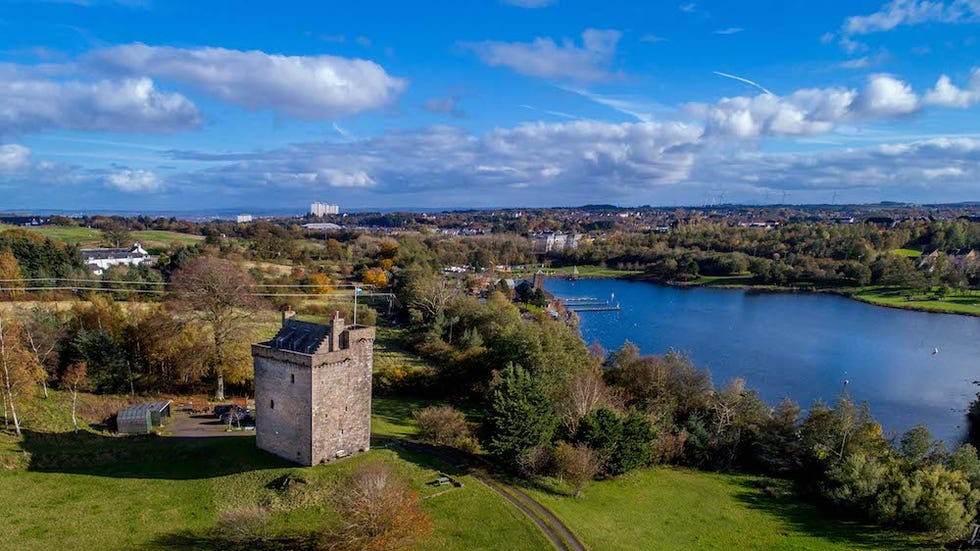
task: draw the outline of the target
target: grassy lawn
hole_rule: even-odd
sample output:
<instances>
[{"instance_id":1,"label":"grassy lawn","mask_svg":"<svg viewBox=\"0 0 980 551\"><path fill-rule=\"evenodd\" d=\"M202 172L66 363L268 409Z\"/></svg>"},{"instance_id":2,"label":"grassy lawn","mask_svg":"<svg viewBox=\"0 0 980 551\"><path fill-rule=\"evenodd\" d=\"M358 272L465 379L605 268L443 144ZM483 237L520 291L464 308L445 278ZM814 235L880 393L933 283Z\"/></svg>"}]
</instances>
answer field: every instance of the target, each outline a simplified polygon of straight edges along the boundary
<instances>
[{"instance_id":1,"label":"grassy lawn","mask_svg":"<svg viewBox=\"0 0 980 551\"><path fill-rule=\"evenodd\" d=\"M154 436L127 438L86 430L75 436L68 428L66 396L55 393L47 404L33 408L26 416L31 425L51 427L48 433L29 432L22 443L9 434L0 434L0 457L19 456L0 471L0 499L5 514L0 515L0 549L39 550L67 547L78 549L215 549L225 545L215 530L217 516L222 509L240 505L263 504L271 513L271 527L277 536L310 531L335 516L330 496L344 490L344 477L355 465L367 461L381 461L409 477L434 525L433 536L417 548L428 550L483 549L550 549L546 538L521 513L479 482L429 458L401 449L377 447L372 452L330 465L309 468L297 467L255 448L254 437L221 437L186 440ZM377 400L374 428L381 435L404 435L413 432L410 414L418 402ZM426 485L444 471L458 478L464 486L447 490ZM270 483L288 473L307 481L284 491L269 488ZM19 461L26 463L22 468L10 468Z\"/></svg>"},{"instance_id":2,"label":"grassy lawn","mask_svg":"<svg viewBox=\"0 0 980 551\"><path fill-rule=\"evenodd\" d=\"M91 228L48 225L50 226L28 227L23 228L54 240L86 247L94 247L103 246L101 231ZM139 242L147 249L162 249L169 248L172 243L187 244L193 244L203 240L203 236L193 235L175 232L155 230L131 231L132 241ZM15 227L7 225L0 225L0 230Z\"/></svg>"},{"instance_id":3,"label":"grassy lawn","mask_svg":"<svg viewBox=\"0 0 980 551\"><path fill-rule=\"evenodd\" d=\"M857 291L853 296L858 299L872 304L899 308L938 312L976 315L980 316L980 292L974 291L953 291L941 300L936 297L934 293L921 294L909 289L886 287L866 287Z\"/></svg>"},{"instance_id":4,"label":"grassy lawn","mask_svg":"<svg viewBox=\"0 0 980 551\"><path fill-rule=\"evenodd\" d=\"M399 367L405 370L426 369L433 368L432 364L426 360L406 350L404 342L407 336L407 330L388 327L377 327L374 356L374 367L376 371L383 369Z\"/></svg>"},{"instance_id":5,"label":"grassy lawn","mask_svg":"<svg viewBox=\"0 0 980 551\"><path fill-rule=\"evenodd\" d=\"M647 549L653 550L732 549L777 550L929 549L938 547L932 542L827 518L811 506L782 496L782 491L770 492L754 477L708 473L672 468L652 468L638 471L619 479L592 483L579 499L561 496L539 488L527 488L528 492L558 515L591 549L612 550Z\"/></svg>"},{"instance_id":6,"label":"grassy lawn","mask_svg":"<svg viewBox=\"0 0 980 551\"><path fill-rule=\"evenodd\" d=\"M642 273L640 270L624 270L613 268L591 265L577 266L578 273L578 277L587 278L613 278ZM566 277L573 275L575 267L562 267L548 270L549 275Z\"/></svg>"},{"instance_id":7,"label":"grassy lawn","mask_svg":"<svg viewBox=\"0 0 980 551\"><path fill-rule=\"evenodd\" d=\"M905 248L898 248L890 251L891 253L911 258L918 258L922 256L922 252L918 250Z\"/></svg>"}]
</instances>

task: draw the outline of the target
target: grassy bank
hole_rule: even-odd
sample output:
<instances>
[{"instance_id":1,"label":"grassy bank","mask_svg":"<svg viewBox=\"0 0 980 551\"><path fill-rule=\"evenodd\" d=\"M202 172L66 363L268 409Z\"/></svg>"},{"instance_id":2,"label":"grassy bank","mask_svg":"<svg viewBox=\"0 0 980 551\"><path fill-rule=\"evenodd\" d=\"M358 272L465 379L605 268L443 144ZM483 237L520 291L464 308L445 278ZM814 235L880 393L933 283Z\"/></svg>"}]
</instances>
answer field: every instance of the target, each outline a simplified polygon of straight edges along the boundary
<instances>
[{"instance_id":1,"label":"grassy bank","mask_svg":"<svg viewBox=\"0 0 980 551\"><path fill-rule=\"evenodd\" d=\"M813 507L797 500L780 486L755 477L709 473L673 468L651 468L638 471L619 479L592 483L579 498L566 497L538 487L526 489L537 499L548 507L574 529L579 537L593 549L612 550L648 549L653 550L671 550L708 549L825 550L883 549L896 550L940 548L939 543L917 537L884 531L856 523L829 518Z\"/></svg>"},{"instance_id":2,"label":"grassy bank","mask_svg":"<svg viewBox=\"0 0 980 551\"><path fill-rule=\"evenodd\" d=\"M641 281L647 281L660 284L685 287L698 286L722 288L748 289L777 292L794 292L805 291L831 293L855 299L872 305L928 312L980 316L980 291L970 290L949 290L944 296L940 296L939 287L934 287L922 290L910 288L886 286L842 287L817 286L812 284L778 285L756 283L751 275L745 274L730 276L701 276L690 281L678 282L661 280L644 276L643 274L634 273L615 277Z\"/></svg>"},{"instance_id":3,"label":"grassy bank","mask_svg":"<svg viewBox=\"0 0 980 551\"><path fill-rule=\"evenodd\" d=\"M874 305L905 309L942 313L962 314L980 316L980 291L952 291L942 298L938 297L935 291L923 292L902 288L880 286L861 288L848 294L854 298Z\"/></svg>"}]
</instances>

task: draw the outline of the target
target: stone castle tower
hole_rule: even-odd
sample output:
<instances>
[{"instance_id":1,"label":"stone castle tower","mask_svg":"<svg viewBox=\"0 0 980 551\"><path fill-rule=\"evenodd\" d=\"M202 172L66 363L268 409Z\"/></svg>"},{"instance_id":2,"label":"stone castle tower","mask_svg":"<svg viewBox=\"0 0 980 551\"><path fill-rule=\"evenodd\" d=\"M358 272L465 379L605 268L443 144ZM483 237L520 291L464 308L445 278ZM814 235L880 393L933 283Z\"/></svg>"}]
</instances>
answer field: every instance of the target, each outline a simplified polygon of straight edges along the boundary
<instances>
[{"instance_id":1,"label":"stone castle tower","mask_svg":"<svg viewBox=\"0 0 980 551\"><path fill-rule=\"evenodd\" d=\"M345 326L344 320L335 315L330 326L293 320L290 313L284 313L282 328L271 341L252 345L255 383L256 425L256 440L259 448L304 465L314 465L368 450L370 445L370 426L374 328L360 325Z\"/></svg>"}]
</instances>

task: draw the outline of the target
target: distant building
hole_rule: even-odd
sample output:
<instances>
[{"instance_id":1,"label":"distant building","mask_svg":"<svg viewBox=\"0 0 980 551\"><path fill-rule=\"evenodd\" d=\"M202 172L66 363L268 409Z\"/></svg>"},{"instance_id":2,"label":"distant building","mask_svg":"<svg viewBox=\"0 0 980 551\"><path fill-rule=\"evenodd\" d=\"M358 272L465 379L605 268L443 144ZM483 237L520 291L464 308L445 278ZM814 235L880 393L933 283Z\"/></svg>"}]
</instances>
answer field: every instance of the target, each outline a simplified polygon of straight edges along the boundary
<instances>
[{"instance_id":1,"label":"distant building","mask_svg":"<svg viewBox=\"0 0 980 551\"><path fill-rule=\"evenodd\" d=\"M309 230L338 230L342 227L333 223L309 223L301 225L303 228Z\"/></svg>"},{"instance_id":2,"label":"distant building","mask_svg":"<svg viewBox=\"0 0 980 551\"><path fill-rule=\"evenodd\" d=\"M582 236L581 234L568 234L561 232L542 232L538 233L532 233L530 237L532 244L533 251L537 253L546 253L556 251L562 251L577 248Z\"/></svg>"},{"instance_id":3,"label":"distant building","mask_svg":"<svg viewBox=\"0 0 980 551\"><path fill-rule=\"evenodd\" d=\"M344 320L335 315L330 325L296 321L288 311L283 316L282 328L272 340L252 345L256 411L256 442L258 447L284 458L305 465L327 462L370 449L370 435L374 328L360 325L346 326Z\"/></svg>"},{"instance_id":4,"label":"distant building","mask_svg":"<svg viewBox=\"0 0 980 551\"><path fill-rule=\"evenodd\" d=\"M132 248L115 248L81 249L82 258L95 275L101 275L107 269L112 266L125 265L133 266L142 264L151 260L151 258L147 251L143 249L139 243L135 243Z\"/></svg>"},{"instance_id":5,"label":"distant building","mask_svg":"<svg viewBox=\"0 0 980 551\"><path fill-rule=\"evenodd\" d=\"M313 202L310 207L310 215L319 217L339 214L339 205L319 202Z\"/></svg>"},{"instance_id":6,"label":"distant building","mask_svg":"<svg viewBox=\"0 0 980 551\"><path fill-rule=\"evenodd\" d=\"M253 216L250 214L239 214L241 215L237 215L236 220L237 223L249 223L253 221Z\"/></svg>"}]
</instances>

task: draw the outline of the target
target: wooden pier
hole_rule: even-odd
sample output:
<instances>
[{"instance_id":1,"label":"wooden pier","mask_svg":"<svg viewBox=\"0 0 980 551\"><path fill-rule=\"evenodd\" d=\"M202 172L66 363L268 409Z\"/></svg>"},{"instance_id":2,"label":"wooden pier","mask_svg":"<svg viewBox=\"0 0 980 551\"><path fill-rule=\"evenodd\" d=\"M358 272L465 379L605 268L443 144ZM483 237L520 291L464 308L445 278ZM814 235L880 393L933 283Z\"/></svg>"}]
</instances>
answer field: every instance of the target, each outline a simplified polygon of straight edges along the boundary
<instances>
[{"instance_id":1,"label":"wooden pier","mask_svg":"<svg viewBox=\"0 0 980 551\"><path fill-rule=\"evenodd\" d=\"M602 301L594 297L572 297L560 299L565 309L574 312L590 312L613 311L617 311L621 310L620 303L613 303L612 300L615 296L611 296L609 301Z\"/></svg>"}]
</instances>

